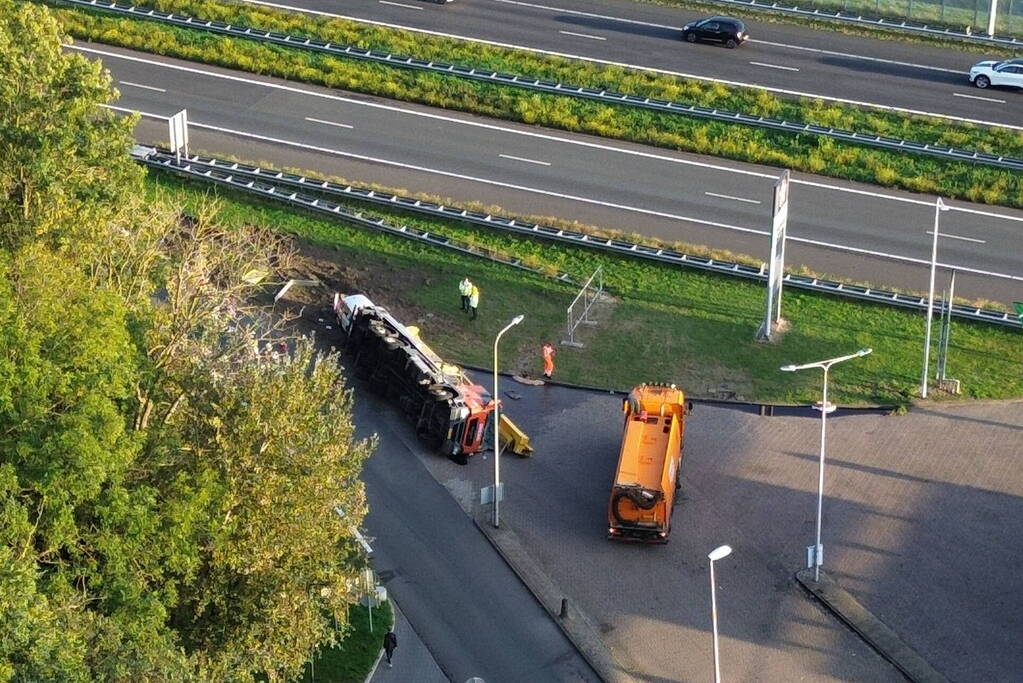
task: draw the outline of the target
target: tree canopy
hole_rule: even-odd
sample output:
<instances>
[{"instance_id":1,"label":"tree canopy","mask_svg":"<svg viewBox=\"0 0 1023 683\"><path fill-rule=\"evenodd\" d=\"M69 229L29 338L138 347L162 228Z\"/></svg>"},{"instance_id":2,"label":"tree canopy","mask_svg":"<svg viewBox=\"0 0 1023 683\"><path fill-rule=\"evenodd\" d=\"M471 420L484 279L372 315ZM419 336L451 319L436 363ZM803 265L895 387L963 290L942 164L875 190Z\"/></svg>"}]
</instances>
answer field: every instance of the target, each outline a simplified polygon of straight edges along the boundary
<instances>
[{"instance_id":1,"label":"tree canopy","mask_svg":"<svg viewBox=\"0 0 1023 683\"><path fill-rule=\"evenodd\" d=\"M244 274L265 271L270 282L289 268L294 255L290 244L265 228L228 229L217 223L215 202L191 217L146 196L142 171L129 159L132 119L116 117L102 107L117 96L103 68L59 47L64 38L44 6L0 0L0 538L0 680L71 681L284 680L296 675L314 650L332 639L334 620L343 624L361 566L353 531L367 510L359 473L374 444L354 439L350 400L337 359L287 329L261 303L265 287ZM290 353L275 361L254 351L271 340L288 342Z\"/></svg>"}]
</instances>

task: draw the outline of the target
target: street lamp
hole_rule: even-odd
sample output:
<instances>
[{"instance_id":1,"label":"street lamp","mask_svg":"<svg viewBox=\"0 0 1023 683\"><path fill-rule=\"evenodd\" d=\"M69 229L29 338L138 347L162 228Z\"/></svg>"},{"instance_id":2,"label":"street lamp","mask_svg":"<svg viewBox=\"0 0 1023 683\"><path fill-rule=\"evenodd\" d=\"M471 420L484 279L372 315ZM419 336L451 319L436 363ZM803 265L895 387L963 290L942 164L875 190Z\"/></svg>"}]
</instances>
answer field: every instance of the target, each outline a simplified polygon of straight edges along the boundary
<instances>
[{"instance_id":1,"label":"street lamp","mask_svg":"<svg viewBox=\"0 0 1023 683\"><path fill-rule=\"evenodd\" d=\"M732 551L732 547L723 544L708 554L710 569L711 595L712 601L713 644L715 675L715 683L720 683L720 673L719 648L717 622L716 597L716 590L714 570L714 562L728 556Z\"/></svg>"},{"instance_id":2,"label":"street lamp","mask_svg":"<svg viewBox=\"0 0 1023 683\"><path fill-rule=\"evenodd\" d=\"M800 365L783 365L780 370L790 372L813 368L823 368L823 394L820 408L822 417L821 429L816 528L816 543L814 547L813 558L815 569L815 582L819 582L819 573L822 562L823 549L821 543L822 508L824 476L826 424L826 414L834 410L836 406L828 404L828 371L832 365L867 355L872 352L872 348L863 348L853 354L817 362Z\"/></svg>"},{"instance_id":3,"label":"street lamp","mask_svg":"<svg viewBox=\"0 0 1023 683\"><path fill-rule=\"evenodd\" d=\"M493 399L495 403L493 428L494 440L494 495L493 524L495 528L499 527L500 469L499 420L499 414L500 406L498 386L498 344L502 336L512 327L519 324L524 319L524 315L518 315L497 334L494 343L493 388Z\"/></svg>"},{"instance_id":4,"label":"street lamp","mask_svg":"<svg viewBox=\"0 0 1023 683\"><path fill-rule=\"evenodd\" d=\"M935 209L930 276L929 294L926 318L926 325L924 357L920 392L922 398L926 398L928 389L928 373L930 344L931 336L932 316L935 282L937 247L938 243L940 214L943 211L948 211L949 207L945 205L939 196L936 201Z\"/></svg>"}]
</instances>

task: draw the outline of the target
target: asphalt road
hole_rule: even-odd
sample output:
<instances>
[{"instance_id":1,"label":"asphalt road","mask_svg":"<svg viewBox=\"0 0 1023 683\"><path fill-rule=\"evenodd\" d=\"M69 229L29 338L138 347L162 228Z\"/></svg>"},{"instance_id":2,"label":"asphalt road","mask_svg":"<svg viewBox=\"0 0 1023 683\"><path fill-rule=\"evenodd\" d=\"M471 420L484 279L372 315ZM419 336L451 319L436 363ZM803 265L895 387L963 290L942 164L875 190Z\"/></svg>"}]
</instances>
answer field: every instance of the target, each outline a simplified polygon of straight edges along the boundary
<instances>
[{"instance_id":1,"label":"asphalt road","mask_svg":"<svg viewBox=\"0 0 1023 683\"><path fill-rule=\"evenodd\" d=\"M345 162L338 176L431 192L441 179L444 195L499 204L519 213L553 215L668 239L729 249L762 257L766 254L772 189L777 170L490 120L103 47L79 46L89 56L101 56L123 94L118 106L160 118L187 107L194 144L216 153L274 158L250 153L256 143L272 144L306 161L286 160L293 167L316 168L308 159L314 152ZM791 190L788 263L899 287L925 288L934 213L932 199L799 174ZM1023 255L1017 247L1023 212L957 204L957 210L942 214L939 264L960 269L960 295L1008 301L1018 297L1023 277ZM234 141L196 137L196 131L234 136ZM149 139L166 139L165 128L149 127ZM1016 280L968 276L1002 274ZM247 142L239 149L238 136Z\"/></svg>"},{"instance_id":2,"label":"asphalt road","mask_svg":"<svg viewBox=\"0 0 1023 683\"><path fill-rule=\"evenodd\" d=\"M1023 129L1023 95L1011 90L978 91L966 80L970 66L985 57L981 54L890 40L871 39L792 25L746 21L753 41L739 49L729 50L717 46L684 44L680 39L681 26L708 13L623 0L457 0L444 6L418 0L280 0L253 4L272 4L429 31L734 83L764 87L786 95L809 95L1013 126Z\"/></svg>"},{"instance_id":3,"label":"asphalt road","mask_svg":"<svg viewBox=\"0 0 1023 683\"><path fill-rule=\"evenodd\" d=\"M358 436L379 435L379 446L363 469L370 511L365 523L374 547L373 567L450 681L461 682L477 676L494 683L505 681L554 681L570 683L599 683L599 678L446 490L431 475L419 459L440 457L423 451L398 415L359 388L355 411Z\"/></svg>"},{"instance_id":4,"label":"asphalt road","mask_svg":"<svg viewBox=\"0 0 1023 683\"><path fill-rule=\"evenodd\" d=\"M733 554L715 565L723 681L845 681L889 683L903 677L793 581L793 573L806 564L806 547L814 542L818 477L819 415L759 417L755 412L698 403L687 422L681 501L674 511L670 542L664 547L606 541L606 506L621 444L621 396L554 386L530 387L504 378L500 384L508 413L530 436L536 450L532 458L503 457L500 475L508 493L500 513L552 580L599 625L606 644L638 666L646 681L713 681L707 552L724 543L733 546ZM923 403L902 417L852 411L829 418L822 533L825 570L951 682L1018 682L1023 663L1018 616L1023 608L1023 556L1020 552L1023 488L1018 452L1023 432L1023 402ZM436 479L454 490L492 484L492 460L474 457L464 468L437 457L425 463ZM599 327L586 334L614 335L613 327ZM489 374L476 377L489 387Z\"/></svg>"}]
</instances>

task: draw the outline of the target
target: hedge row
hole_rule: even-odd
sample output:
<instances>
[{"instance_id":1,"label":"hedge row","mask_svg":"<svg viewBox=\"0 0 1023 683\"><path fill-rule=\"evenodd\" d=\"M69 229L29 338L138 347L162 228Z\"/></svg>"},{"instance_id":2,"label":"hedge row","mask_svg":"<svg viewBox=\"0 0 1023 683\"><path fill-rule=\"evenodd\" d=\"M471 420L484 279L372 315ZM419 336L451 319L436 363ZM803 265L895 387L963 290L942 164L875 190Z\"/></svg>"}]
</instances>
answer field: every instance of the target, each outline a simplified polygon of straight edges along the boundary
<instances>
[{"instance_id":1,"label":"hedge row","mask_svg":"<svg viewBox=\"0 0 1023 683\"><path fill-rule=\"evenodd\" d=\"M529 93L513 87L478 83L456 78L317 54L143 21L127 21L107 14L65 9L55 9L66 30L75 37L192 60L360 92L544 126L781 167L818 174L987 203L1023 206L1023 176L1009 171L851 145L812 135L795 135L656 112L620 105L609 105L563 96ZM675 93L644 91L645 95L694 101L680 93L693 93L701 104L724 106L730 91L719 85L674 81ZM165 8L234 22L225 9L242 10L198 0L154 2ZM735 94L760 102L765 107L792 106L761 91ZM600 69L604 76L649 81L655 77L619 69ZM277 30L300 33L290 22L306 23L307 19L290 15ZM323 39L341 42L361 42L324 31ZM220 8L225 14L202 11L190 4ZM268 28L271 21L250 16L252 24ZM640 88L624 88L619 81L609 80L605 85L636 92ZM411 45L399 45L399 51L423 54L424 50L403 49ZM566 62L571 68L586 70L589 66ZM472 49L490 54L490 49L471 44Z\"/></svg>"}]
</instances>

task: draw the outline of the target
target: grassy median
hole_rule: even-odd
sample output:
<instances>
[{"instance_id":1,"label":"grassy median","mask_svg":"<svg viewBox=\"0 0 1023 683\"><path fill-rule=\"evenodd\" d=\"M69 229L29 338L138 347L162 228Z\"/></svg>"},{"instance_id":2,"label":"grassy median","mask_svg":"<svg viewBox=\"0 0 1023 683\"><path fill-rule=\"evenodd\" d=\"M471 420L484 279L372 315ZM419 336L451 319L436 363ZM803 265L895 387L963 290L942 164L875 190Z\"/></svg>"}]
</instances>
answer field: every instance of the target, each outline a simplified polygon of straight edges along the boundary
<instances>
[{"instance_id":1,"label":"grassy median","mask_svg":"<svg viewBox=\"0 0 1023 683\"><path fill-rule=\"evenodd\" d=\"M808 404L819 397L819 377L779 372L784 363L816 360L868 345L875 353L835 373L832 386L838 401L847 404L906 404L914 396L919 379L924 322L922 314L792 290L784 292L784 315L792 327L776 344L754 342L764 303L763 285L566 246L522 239L453 222L428 220L372 209L372 213L555 266L582 280L602 264L613 300L597 306L598 326L583 331L584 349L559 348L557 377L566 381L611 388L626 388L644 380L676 381L694 396ZM314 274L343 291L363 291L410 324L419 324L427 341L445 357L460 363L488 366L493 335L510 317L525 312L528 321L508 334L504 369L539 374L539 346L545 341L559 342L563 335L565 308L575 295L574 288L537 275L375 233L156 174L147 181L151 195L185 206L195 206L209 191L220 198L219 219L229 224L265 224L298 237ZM962 381L965 396L975 398L1023 397L1023 334L1018 330L954 321L948 372ZM481 318L472 322L459 311L456 283L466 274L481 287Z\"/></svg>"},{"instance_id":2,"label":"grassy median","mask_svg":"<svg viewBox=\"0 0 1023 683\"><path fill-rule=\"evenodd\" d=\"M992 204L1023 206L1023 173L851 145L812 135L794 135L567 97L530 93L523 90L326 56L147 22L118 19L106 14L61 9L55 10L67 30L76 37L281 77L517 121L706 154ZM988 129L922 117L912 117L808 100L782 100L760 90L738 88L551 57L336 20L314 19L297 14L200 0L161 0L150 3L164 9L325 39L487 67L578 84L891 136L1023 156L1023 135L1004 129Z\"/></svg>"}]
</instances>

